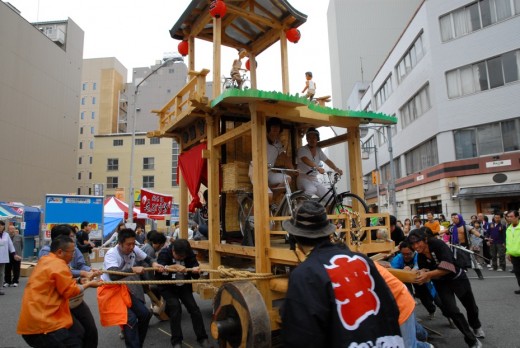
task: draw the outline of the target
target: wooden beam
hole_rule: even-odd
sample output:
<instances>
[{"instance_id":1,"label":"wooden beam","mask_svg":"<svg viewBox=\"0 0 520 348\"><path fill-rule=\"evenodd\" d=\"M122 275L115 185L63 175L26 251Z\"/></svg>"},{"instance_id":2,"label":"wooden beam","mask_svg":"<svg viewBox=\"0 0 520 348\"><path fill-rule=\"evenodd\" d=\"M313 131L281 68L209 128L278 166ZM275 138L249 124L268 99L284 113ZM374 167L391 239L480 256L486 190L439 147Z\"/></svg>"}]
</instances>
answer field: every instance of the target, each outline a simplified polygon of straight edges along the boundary
<instances>
[{"instance_id":1,"label":"wooden beam","mask_svg":"<svg viewBox=\"0 0 520 348\"><path fill-rule=\"evenodd\" d=\"M209 11L209 5L204 12L204 9L197 19L193 24L190 29L190 35L194 37L197 37L198 35L211 20L213 20Z\"/></svg>"},{"instance_id":2,"label":"wooden beam","mask_svg":"<svg viewBox=\"0 0 520 348\"><path fill-rule=\"evenodd\" d=\"M361 143L359 127L351 127L347 129L348 149L348 158L350 182L350 191L353 193L358 195L363 198L364 197L363 176L362 172L361 153ZM361 205L357 200L353 200L353 211L361 211Z\"/></svg>"},{"instance_id":3,"label":"wooden beam","mask_svg":"<svg viewBox=\"0 0 520 348\"><path fill-rule=\"evenodd\" d=\"M256 14L243 9L237 6L227 3L227 9L228 13L237 15L249 21L253 24L257 22L273 28L282 29L282 24L276 21Z\"/></svg>"},{"instance_id":4,"label":"wooden beam","mask_svg":"<svg viewBox=\"0 0 520 348\"><path fill-rule=\"evenodd\" d=\"M321 148L323 148L335 145L341 143L346 142L348 138L347 133L345 133L332 138L328 139L318 142L318 146Z\"/></svg>"},{"instance_id":5,"label":"wooden beam","mask_svg":"<svg viewBox=\"0 0 520 348\"><path fill-rule=\"evenodd\" d=\"M195 70L195 37L191 35L190 36L188 40L189 46L188 67L188 71L190 71L190 72Z\"/></svg>"},{"instance_id":6,"label":"wooden beam","mask_svg":"<svg viewBox=\"0 0 520 348\"><path fill-rule=\"evenodd\" d=\"M281 59L281 63L282 85L282 91L287 94L290 92L289 85L289 76L288 57L287 42L286 35L284 30L280 30L280 39Z\"/></svg>"},{"instance_id":7,"label":"wooden beam","mask_svg":"<svg viewBox=\"0 0 520 348\"><path fill-rule=\"evenodd\" d=\"M236 127L229 131L215 138L213 143L215 147L220 146L230 141L242 136L247 133L251 132L251 122L248 122Z\"/></svg>"},{"instance_id":8,"label":"wooden beam","mask_svg":"<svg viewBox=\"0 0 520 348\"><path fill-rule=\"evenodd\" d=\"M213 34L213 90L212 98L217 98L221 93L221 86L220 82L221 70L221 44L222 22L222 18L213 18L213 25L214 29Z\"/></svg>"}]
</instances>

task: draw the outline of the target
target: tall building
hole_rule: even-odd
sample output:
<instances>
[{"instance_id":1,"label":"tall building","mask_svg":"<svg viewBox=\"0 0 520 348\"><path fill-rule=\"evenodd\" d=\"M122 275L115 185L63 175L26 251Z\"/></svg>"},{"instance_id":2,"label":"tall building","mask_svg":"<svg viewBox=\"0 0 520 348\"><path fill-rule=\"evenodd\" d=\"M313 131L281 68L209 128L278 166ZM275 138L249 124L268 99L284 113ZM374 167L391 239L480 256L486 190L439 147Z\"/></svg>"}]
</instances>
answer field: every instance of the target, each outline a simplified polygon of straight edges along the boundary
<instances>
[{"instance_id":1,"label":"tall building","mask_svg":"<svg viewBox=\"0 0 520 348\"><path fill-rule=\"evenodd\" d=\"M115 58L106 58L84 59L83 64L79 120L79 125L77 169L77 194L93 194L93 173L95 142L95 135L102 134L111 134L121 132L126 132L126 112L127 102L124 95L124 91L126 84L127 69Z\"/></svg>"},{"instance_id":2,"label":"tall building","mask_svg":"<svg viewBox=\"0 0 520 348\"><path fill-rule=\"evenodd\" d=\"M332 83L332 95L334 107L345 109L353 109L358 105L347 103L355 82L370 82L373 78L390 50L398 39L404 28L422 0L330 0L327 16L328 26L330 59Z\"/></svg>"},{"instance_id":3,"label":"tall building","mask_svg":"<svg viewBox=\"0 0 520 348\"><path fill-rule=\"evenodd\" d=\"M29 205L43 205L46 193L72 193L76 191L76 171L78 132L78 117L80 94L84 33L70 18L66 20L41 23L28 23L13 6L0 1L0 78L0 143L3 150L0 156L2 172L0 176L0 200L22 202Z\"/></svg>"},{"instance_id":4,"label":"tall building","mask_svg":"<svg viewBox=\"0 0 520 348\"><path fill-rule=\"evenodd\" d=\"M88 161L89 169L89 180L86 189L92 190L95 184L103 184L105 196L117 196L128 201L131 194L138 203L140 189L144 188L165 194L173 195L175 201L179 200L177 185L177 161L179 153L178 144L171 138L146 138L146 132L158 129L158 117L150 111L162 108L186 84L187 68L180 56L173 59L161 67L164 61L158 61L152 67L133 68L133 82L124 84L118 75L126 76L126 70L111 71L108 86L103 87L97 86L100 100L110 100L110 104L99 110L98 118L91 124L85 123L84 131L92 142L84 145L88 147L87 152L89 157L79 161ZM93 90L95 80L83 79L83 86L87 83L85 103L91 103L96 94ZM132 134L134 121L136 115L133 166L133 170L130 174L130 165L132 153ZM101 65L97 64L93 69L101 77ZM133 176L134 193L130 193L130 176ZM90 116L90 110L84 116L87 120ZM102 108L104 104L99 102L98 108ZM137 96L134 92L139 84ZM109 58L110 62L114 63L114 58ZM97 61L104 61L106 66L106 58ZM115 88L121 83L120 88ZM163 59L173 58L169 56Z\"/></svg>"},{"instance_id":5,"label":"tall building","mask_svg":"<svg viewBox=\"0 0 520 348\"><path fill-rule=\"evenodd\" d=\"M416 214L423 216L429 211L435 214L459 212L467 217L478 212L490 215L494 212L520 208L520 49L520 1L495 0L488 1L453 0L449 1L424 1L411 19L397 42L390 51L361 100L359 107L398 116L398 122L392 136L398 216L405 218ZM371 144L366 148L377 147L382 180L381 192L385 194L387 184L393 179L389 169L388 137L376 132L363 139ZM366 180L370 182L370 173L376 169L373 156L363 164ZM367 195L376 204L375 190L370 186ZM386 196L381 201L382 206L388 204Z\"/></svg>"}]
</instances>

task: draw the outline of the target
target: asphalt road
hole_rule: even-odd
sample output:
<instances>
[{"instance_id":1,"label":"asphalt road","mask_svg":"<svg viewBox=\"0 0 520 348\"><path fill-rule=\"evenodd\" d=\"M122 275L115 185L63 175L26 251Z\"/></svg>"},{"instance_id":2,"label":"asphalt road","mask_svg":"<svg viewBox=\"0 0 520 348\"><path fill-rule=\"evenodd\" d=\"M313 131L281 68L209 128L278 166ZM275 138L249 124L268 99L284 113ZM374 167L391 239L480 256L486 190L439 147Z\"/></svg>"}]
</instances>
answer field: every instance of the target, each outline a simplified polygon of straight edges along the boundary
<instances>
[{"instance_id":1,"label":"asphalt road","mask_svg":"<svg viewBox=\"0 0 520 348\"><path fill-rule=\"evenodd\" d=\"M513 291L518 289L514 275L508 272L495 272L484 270L485 280L477 280L473 271L469 271L472 287L480 309L480 317L486 336L482 341L484 347L511 348L520 348L520 333L518 329L520 322L520 295L516 295ZM16 328L23 290L28 278L22 278L19 288L5 288L6 296L0 296L0 347L27 347L22 338L16 334ZM424 324L441 333L442 337L432 334L430 342L439 348L466 347L461 334L457 329L449 329L447 320L438 313L436 318L431 321L427 319L427 312L420 304L416 310L417 316ZM115 327L103 328L99 323L96 297L94 289L87 289L85 298L98 324L99 338L99 347L124 347L124 343L118 336L119 328ZM166 347L170 345L169 322L160 322L155 316L151 321L147 337L145 343L145 347ZM198 347L191 325L189 314L184 309L183 316L183 330L184 338L183 347ZM212 302L207 300L199 300L199 305L203 314L208 335L212 311ZM216 348L216 342L210 340Z\"/></svg>"}]
</instances>

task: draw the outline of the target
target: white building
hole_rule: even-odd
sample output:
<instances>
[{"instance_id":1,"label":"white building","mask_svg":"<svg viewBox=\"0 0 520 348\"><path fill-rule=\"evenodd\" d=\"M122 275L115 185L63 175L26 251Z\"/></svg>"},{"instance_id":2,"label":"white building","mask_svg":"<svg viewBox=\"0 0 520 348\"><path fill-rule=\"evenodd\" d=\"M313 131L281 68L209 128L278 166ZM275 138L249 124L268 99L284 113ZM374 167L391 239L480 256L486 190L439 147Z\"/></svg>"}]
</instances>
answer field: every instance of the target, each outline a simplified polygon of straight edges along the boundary
<instances>
[{"instance_id":1,"label":"white building","mask_svg":"<svg viewBox=\"0 0 520 348\"><path fill-rule=\"evenodd\" d=\"M465 0L438 1L424 0L383 63L362 98L358 109L367 109L397 116L399 122L392 132L393 151L396 167L396 197L399 219L416 215L425 215L427 211L445 215L458 211L467 217L477 212L489 213L519 208L520 203L520 43L520 0L471 1ZM387 139L376 132L373 140L365 139L378 148L378 160L382 175L381 193L385 194L385 187L391 177L388 168L389 156L386 144ZM364 162L364 172L369 182L370 173L376 169L373 155L370 160ZM373 187L368 187L367 197L374 205L377 200ZM387 198L383 197L380 205L388 205Z\"/></svg>"},{"instance_id":2,"label":"white building","mask_svg":"<svg viewBox=\"0 0 520 348\"><path fill-rule=\"evenodd\" d=\"M76 171L78 132L78 116L81 80L84 33L71 19L41 23L28 23L13 6L0 1L0 113L0 144L3 150L1 156L0 199L4 201L19 201L29 205L43 205L46 193L72 193L76 191Z\"/></svg>"}]
</instances>

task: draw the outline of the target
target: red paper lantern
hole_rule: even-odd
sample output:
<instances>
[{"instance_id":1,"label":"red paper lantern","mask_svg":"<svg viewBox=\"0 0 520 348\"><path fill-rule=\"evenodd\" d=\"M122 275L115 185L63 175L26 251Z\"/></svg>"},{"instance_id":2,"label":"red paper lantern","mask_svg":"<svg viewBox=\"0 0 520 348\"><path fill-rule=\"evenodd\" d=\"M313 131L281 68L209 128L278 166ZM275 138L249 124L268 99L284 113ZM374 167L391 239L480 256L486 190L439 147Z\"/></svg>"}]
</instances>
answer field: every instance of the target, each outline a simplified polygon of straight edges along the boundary
<instances>
[{"instance_id":1,"label":"red paper lantern","mask_svg":"<svg viewBox=\"0 0 520 348\"><path fill-rule=\"evenodd\" d=\"M188 55L189 51L189 45L188 41L184 40L180 42L178 46L178 52L183 56L184 56Z\"/></svg>"},{"instance_id":2,"label":"red paper lantern","mask_svg":"<svg viewBox=\"0 0 520 348\"><path fill-rule=\"evenodd\" d=\"M227 11L227 8L225 4L222 0L213 0L210 5L210 9L209 11L212 17L219 18L224 17Z\"/></svg>"},{"instance_id":3,"label":"red paper lantern","mask_svg":"<svg viewBox=\"0 0 520 348\"><path fill-rule=\"evenodd\" d=\"M291 42L296 43L300 40L301 36L301 34L299 30L295 28L292 28L286 31L286 35L287 39Z\"/></svg>"}]
</instances>

